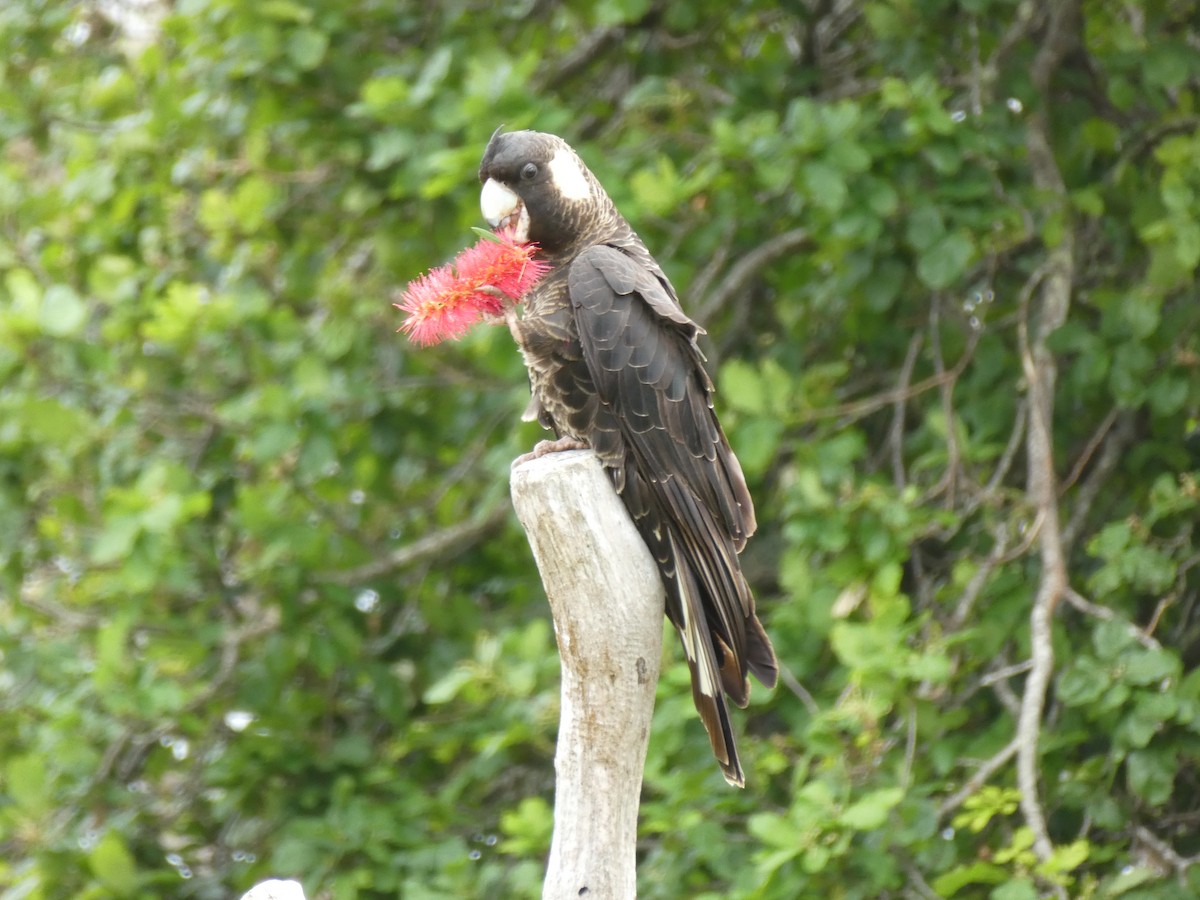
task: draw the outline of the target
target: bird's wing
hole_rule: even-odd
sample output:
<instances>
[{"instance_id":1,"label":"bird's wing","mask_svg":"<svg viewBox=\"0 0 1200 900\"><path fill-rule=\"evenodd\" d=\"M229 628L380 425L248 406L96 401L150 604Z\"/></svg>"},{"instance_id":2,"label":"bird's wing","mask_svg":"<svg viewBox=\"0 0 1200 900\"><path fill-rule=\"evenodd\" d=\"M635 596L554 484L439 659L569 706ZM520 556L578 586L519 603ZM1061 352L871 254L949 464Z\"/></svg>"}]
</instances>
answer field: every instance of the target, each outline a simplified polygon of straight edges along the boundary
<instances>
[{"instance_id":1,"label":"bird's wing","mask_svg":"<svg viewBox=\"0 0 1200 900\"><path fill-rule=\"evenodd\" d=\"M694 340L700 330L685 314L655 273L615 247L599 244L585 250L570 264L568 287L583 356L600 400L621 419L625 438L650 480L660 482L679 477L713 515L717 516L739 552L755 528L753 505L742 471L714 415L711 398L713 386L703 366L704 358Z\"/></svg>"},{"instance_id":2,"label":"bird's wing","mask_svg":"<svg viewBox=\"0 0 1200 900\"><path fill-rule=\"evenodd\" d=\"M596 245L581 253L572 263L568 275L569 295L579 335L580 350L599 404L591 445L617 476L618 486L637 525L675 591L668 591L668 615L680 631L692 671L694 699L730 781L741 778L721 688L742 706L748 698L747 668L770 686L775 680L775 658L754 611L754 601L736 557L754 528L753 508L743 474L716 419L711 402L712 387L694 338L699 329L687 318L654 272L613 246Z\"/></svg>"}]
</instances>

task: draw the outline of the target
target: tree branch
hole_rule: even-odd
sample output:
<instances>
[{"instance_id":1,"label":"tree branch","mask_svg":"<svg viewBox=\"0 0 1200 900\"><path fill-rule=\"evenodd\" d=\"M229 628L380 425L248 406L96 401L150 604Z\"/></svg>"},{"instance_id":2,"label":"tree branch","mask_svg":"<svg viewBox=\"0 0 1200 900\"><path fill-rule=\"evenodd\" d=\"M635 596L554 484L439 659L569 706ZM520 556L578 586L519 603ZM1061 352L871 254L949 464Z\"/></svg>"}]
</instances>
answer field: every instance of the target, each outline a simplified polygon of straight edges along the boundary
<instances>
[{"instance_id":1,"label":"tree branch","mask_svg":"<svg viewBox=\"0 0 1200 900\"><path fill-rule=\"evenodd\" d=\"M508 510L503 506L497 506L474 519L441 529L394 550L385 556L350 569L328 571L316 574L317 580L332 584L347 586L377 578L418 563L451 555L472 544L502 524L508 518Z\"/></svg>"},{"instance_id":2,"label":"tree branch","mask_svg":"<svg viewBox=\"0 0 1200 900\"><path fill-rule=\"evenodd\" d=\"M1132 638L1147 649L1156 650L1161 649L1161 644L1154 638L1131 622L1125 621L1109 608L1094 603L1088 600L1072 588L1068 587L1063 597L1072 606L1083 613L1105 621L1114 621L1123 622Z\"/></svg>"},{"instance_id":3,"label":"tree branch","mask_svg":"<svg viewBox=\"0 0 1200 900\"><path fill-rule=\"evenodd\" d=\"M1030 399L1026 444L1028 472L1027 493L1041 520L1039 544L1042 571L1030 615L1031 668L1021 697L1017 729L1017 776L1022 813L1034 837L1033 848L1042 861L1054 853L1039 795L1038 774L1038 747L1046 694L1053 671L1052 620L1055 608L1069 586L1059 516L1053 440L1054 389L1056 378L1056 361L1046 342L1048 335L1067 321L1074 276L1074 231L1069 220L1065 221L1060 242L1048 250L1045 272L1038 293L1035 330L1030 334L1030 306L1022 305L1018 325L1022 364ZM1077 0L1066 0L1054 7L1045 36L1031 68L1031 78L1043 102L1031 117L1025 137L1034 184L1050 198L1051 211L1067 219L1070 213L1066 189L1051 147L1046 109L1052 76L1075 36Z\"/></svg>"},{"instance_id":4,"label":"tree branch","mask_svg":"<svg viewBox=\"0 0 1200 900\"><path fill-rule=\"evenodd\" d=\"M1063 529L1063 544L1069 550L1074 545L1082 533L1093 504L1104 488L1111 484L1110 478L1135 435L1134 418L1129 412L1118 415L1113 427L1109 430L1102 441L1099 457L1079 483L1074 496L1074 504L1069 518Z\"/></svg>"},{"instance_id":5,"label":"tree branch","mask_svg":"<svg viewBox=\"0 0 1200 900\"><path fill-rule=\"evenodd\" d=\"M1138 825L1135 830L1136 837L1159 857L1164 862L1170 865L1181 879L1185 872L1194 865L1200 865L1200 854L1189 857L1185 857L1178 853L1171 844L1159 837L1144 826Z\"/></svg>"},{"instance_id":6,"label":"tree branch","mask_svg":"<svg viewBox=\"0 0 1200 900\"><path fill-rule=\"evenodd\" d=\"M1018 751L1019 739L1014 738L1003 748L982 764L973 776L957 791L945 799L939 806L937 812L937 820L940 822L960 807L965 800L977 792L988 780L991 776L1009 762Z\"/></svg>"},{"instance_id":7,"label":"tree branch","mask_svg":"<svg viewBox=\"0 0 1200 900\"><path fill-rule=\"evenodd\" d=\"M903 448L906 417L907 401L902 395L894 402L892 421L889 431L889 440L894 483L899 490L906 485L906 473L903 461ZM897 390L904 391L909 387L918 354L925 338L922 332L918 331L912 335L900 373Z\"/></svg>"},{"instance_id":8,"label":"tree branch","mask_svg":"<svg viewBox=\"0 0 1200 900\"><path fill-rule=\"evenodd\" d=\"M774 236L741 257L715 289L697 305L695 318L701 322L709 321L716 313L733 300L735 296L743 292L757 273L778 258L798 248L809 240L808 231L802 228L796 228Z\"/></svg>"}]
</instances>

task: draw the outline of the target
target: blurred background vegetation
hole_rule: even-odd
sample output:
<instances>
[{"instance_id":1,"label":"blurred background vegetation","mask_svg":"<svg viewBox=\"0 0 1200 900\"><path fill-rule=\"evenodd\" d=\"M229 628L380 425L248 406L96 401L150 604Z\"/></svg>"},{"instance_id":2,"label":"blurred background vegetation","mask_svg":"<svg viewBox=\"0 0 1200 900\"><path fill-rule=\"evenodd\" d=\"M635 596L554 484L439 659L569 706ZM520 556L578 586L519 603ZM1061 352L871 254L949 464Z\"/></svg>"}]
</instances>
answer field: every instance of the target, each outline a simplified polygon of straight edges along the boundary
<instances>
[{"instance_id":1,"label":"blurred background vegetation","mask_svg":"<svg viewBox=\"0 0 1200 900\"><path fill-rule=\"evenodd\" d=\"M480 328L462 343L418 351L397 335L396 288L475 240L478 156L497 125L559 132L581 152L674 280L690 313L707 325L720 412L752 484L761 531L744 558L786 677L738 720L749 788L727 790L712 759L671 637L644 788L639 887L644 898L1190 898L1200 892L1200 432L1200 200L1200 31L1193 4L1176 0L803 0L782 4L757 0L444 0L4 0L0 23L0 898L231 898L268 875L299 877L312 898L536 897L549 840L558 661L541 587L507 500L508 462L540 436L518 420L528 387L506 330Z\"/></svg>"}]
</instances>

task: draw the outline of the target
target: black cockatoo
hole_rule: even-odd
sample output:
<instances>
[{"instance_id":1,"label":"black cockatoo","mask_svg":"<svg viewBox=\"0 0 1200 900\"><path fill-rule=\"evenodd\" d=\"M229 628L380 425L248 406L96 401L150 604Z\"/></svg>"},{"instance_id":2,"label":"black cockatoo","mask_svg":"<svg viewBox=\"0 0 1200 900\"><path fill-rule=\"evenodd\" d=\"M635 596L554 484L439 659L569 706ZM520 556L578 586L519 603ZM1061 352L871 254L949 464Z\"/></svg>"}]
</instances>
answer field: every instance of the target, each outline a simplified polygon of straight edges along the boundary
<instances>
[{"instance_id":1,"label":"black cockatoo","mask_svg":"<svg viewBox=\"0 0 1200 900\"><path fill-rule=\"evenodd\" d=\"M681 636L691 672L693 697L727 782L744 785L725 696L745 707L749 692L748 671L769 688L777 681L775 653L755 612L755 601L740 568L738 555L757 525L744 475L713 411L713 390L696 337L704 331L683 312L672 284L599 183L570 146L557 136L530 131L498 132L489 141L480 166L482 213L492 227L515 227L515 239L536 242L551 271L525 298L522 317L509 320L529 371L533 414L560 439L548 448L587 445L597 454L659 567L666 590L666 612Z\"/></svg>"}]
</instances>

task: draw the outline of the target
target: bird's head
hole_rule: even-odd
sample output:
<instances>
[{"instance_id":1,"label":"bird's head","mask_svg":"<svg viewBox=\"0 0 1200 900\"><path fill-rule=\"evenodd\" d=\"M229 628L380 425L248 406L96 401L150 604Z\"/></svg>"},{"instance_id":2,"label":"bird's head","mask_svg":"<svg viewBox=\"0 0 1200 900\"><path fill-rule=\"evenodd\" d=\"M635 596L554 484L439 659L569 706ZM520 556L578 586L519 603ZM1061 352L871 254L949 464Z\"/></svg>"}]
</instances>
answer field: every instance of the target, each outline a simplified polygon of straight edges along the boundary
<instances>
[{"instance_id":1,"label":"bird's head","mask_svg":"<svg viewBox=\"0 0 1200 900\"><path fill-rule=\"evenodd\" d=\"M537 242L544 251L551 255L561 252L602 223L611 204L599 183L568 144L555 135L530 131L501 133L498 129L489 142L482 158L479 175L482 184L481 209L484 217L494 229L515 225L515 239Z\"/></svg>"}]
</instances>

